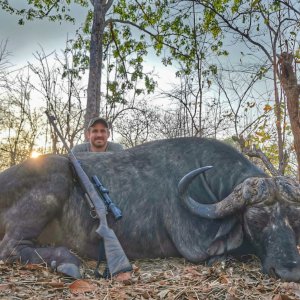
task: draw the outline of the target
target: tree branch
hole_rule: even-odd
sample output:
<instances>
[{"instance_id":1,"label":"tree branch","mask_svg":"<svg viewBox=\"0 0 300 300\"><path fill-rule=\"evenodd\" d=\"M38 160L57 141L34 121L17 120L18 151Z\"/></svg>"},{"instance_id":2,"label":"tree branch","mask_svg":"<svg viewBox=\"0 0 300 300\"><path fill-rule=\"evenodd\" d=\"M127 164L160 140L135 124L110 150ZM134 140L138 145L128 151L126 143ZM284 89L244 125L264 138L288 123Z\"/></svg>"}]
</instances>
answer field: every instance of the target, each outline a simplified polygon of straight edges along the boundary
<instances>
[{"instance_id":1,"label":"tree branch","mask_svg":"<svg viewBox=\"0 0 300 300\"><path fill-rule=\"evenodd\" d=\"M108 10L109 10L112 5L114 0L108 0L104 7L104 13L106 14Z\"/></svg>"},{"instance_id":2,"label":"tree branch","mask_svg":"<svg viewBox=\"0 0 300 300\"><path fill-rule=\"evenodd\" d=\"M272 175L273 176L277 176L281 175L279 173L265 154L258 148L254 145L252 147L248 146L246 146L246 142L242 135L238 136L233 136L232 139L238 143L240 145L242 153L243 153L250 157L255 157L261 159L264 164L269 171Z\"/></svg>"},{"instance_id":3,"label":"tree branch","mask_svg":"<svg viewBox=\"0 0 300 300\"><path fill-rule=\"evenodd\" d=\"M252 44L256 46L262 50L271 62L273 62L272 58L267 50L261 43L257 42L251 38L249 34L242 31L236 26L235 28L234 24L230 23L230 21L222 14L217 11L212 5L201 2L203 1L197 0L197 3L212 11L215 14L228 26L228 28L236 32L251 43Z\"/></svg>"},{"instance_id":4,"label":"tree branch","mask_svg":"<svg viewBox=\"0 0 300 300\"><path fill-rule=\"evenodd\" d=\"M288 2L289 1L279 1L280 3L286 6L300 16L300 11L295 8L295 6L291 6Z\"/></svg>"},{"instance_id":5,"label":"tree branch","mask_svg":"<svg viewBox=\"0 0 300 300\"><path fill-rule=\"evenodd\" d=\"M117 23L126 24L134 27L146 33L156 40L156 41L161 42L161 41L158 40L157 35L144 28L143 28L136 24L130 21L111 18L105 21L105 27L111 23ZM179 54L187 58L189 58L189 56L180 52L179 51L177 48L164 42L161 43L165 46L169 47L169 48L174 50L176 54Z\"/></svg>"}]
</instances>

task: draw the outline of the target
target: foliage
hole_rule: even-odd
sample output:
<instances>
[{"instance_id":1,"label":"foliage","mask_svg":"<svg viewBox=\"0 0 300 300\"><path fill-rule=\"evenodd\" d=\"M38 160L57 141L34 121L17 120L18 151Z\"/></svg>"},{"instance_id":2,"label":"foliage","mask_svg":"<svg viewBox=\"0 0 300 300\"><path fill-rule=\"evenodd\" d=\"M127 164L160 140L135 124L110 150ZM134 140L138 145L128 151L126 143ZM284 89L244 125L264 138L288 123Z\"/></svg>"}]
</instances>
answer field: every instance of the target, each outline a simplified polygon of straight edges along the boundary
<instances>
[{"instance_id":1,"label":"foliage","mask_svg":"<svg viewBox=\"0 0 300 300\"><path fill-rule=\"evenodd\" d=\"M138 48L144 51L151 46L157 56L160 56L164 65L170 65L176 62L181 64L182 70L185 74L190 74L198 65L194 63L199 58L204 60L208 49L214 51L220 55L226 55L227 51L219 52L222 43L219 39L211 40L207 46L199 45L199 39L206 35L201 23L202 15L202 10L197 10L192 2L171 0L157 1L153 0L149 1L128 1L120 0L115 5L113 10L115 18L110 19L118 24L124 22L122 39L123 37L126 46L137 44ZM133 43L131 31L138 37L138 43ZM215 70L214 66L210 66L206 72ZM138 50L133 48L130 51ZM148 54L146 52L140 54Z\"/></svg>"},{"instance_id":2,"label":"foliage","mask_svg":"<svg viewBox=\"0 0 300 300\"><path fill-rule=\"evenodd\" d=\"M89 0L65 0L61 1L53 0L27 0L27 7L25 4L25 8L17 8L9 3L9 0L0 0L0 8L1 8L11 14L15 14L21 17L18 21L19 25L24 25L26 21L30 21L36 19L46 19L50 21L64 21L75 22L75 18L70 15L70 10L69 6L73 3L78 4L84 6L88 6Z\"/></svg>"},{"instance_id":3,"label":"foliage","mask_svg":"<svg viewBox=\"0 0 300 300\"><path fill-rule=\"evenodd\" d=\"M132 132L146 132L147 139L154 137L166 137L194 135L220 137L234 135L246 139L249 147L256 146L264 150L281 173L284 173L285 159L292 156L291 125L287 116L287 102L278 83L279 74L277 55L285 52L293 53L297 62L299 50L296 40L299 33L299 12L296 7L299 1L295 0L290 1L200 0L189 1L169 0L114 0L114 4L105 16L105 30L103 34L103 62L104 78L103 83L105 99L102 103L101 114L119 127L124 119L132 128ZM147 127L153 115L140 113L137 117L140 100L154 92L158 79L144 66L156 56L159 56L163 66L176 68L178 81L172 89L161 93L170 100L170 108L165 111L158 111L153 124L159 124L160 134L153 135L141 129ZM75 3L86 6L88 1L28 1L28 8L23 10L12 9L7 2L2 0L1 7L9 12L19 14L23 19L48 18L54 21L72 20L68 8L70 4ZM71 74L79 80L89 65L90 34L94 11L87 9L86 21L71 44L69 42L66 53L73 53L72 68L66 68L62 74L64 79L69 80ZM146 140L141 133L141 138L135 142L134 135L129 137L128 144L135 144ZM120 130L131 131L123 126ZM140 128L136 127L138 121Z\"/></svg>"},{"instance_id":4,"label":"foliage","mask_svg":"<svg viewBox=\"0 0 300 300\"><path fill-rule=\"evenodd\" d=\"M203 8L204 14L204 18L203 22L204 28L215 36L221 38L228 43L232 42L237 47L245 48L248 53L240 50L240 69L245 69L247 58L247 63L252 60L259 68L253 78L257 77L258 81L266 81L266 88L259 87L260 91L254 99L260 99L260 102L255 101L257 106L262 106L263 101L275 101L274 110L272 110L273 116L270 116L276 129L273 133L273 138L276 137L278 161L277 162L279 174L284 174L287 163L290 140L285 124L289 122L294 122L289 111L290 120L286 120L288 115L287 108L287 101L292 101L296 100L286 99L278 80L281 76L278 66L278 57L285 53L294 54L297 58L298 46L296 38L299 33L299 12L296 7L300 2L296 0L288 1L279 1L275 0L265 1L221 0L210 1L202 0L194 0L194 4ZM260 98L264 92L268 98L262 99ZM297 134L293 131L294 139L297 139ZM231 58L232 62L237 59ZM237 69L233 65L233 70ZM269 84L270 89L266 89Z\"/></svg>"}]
</instances>

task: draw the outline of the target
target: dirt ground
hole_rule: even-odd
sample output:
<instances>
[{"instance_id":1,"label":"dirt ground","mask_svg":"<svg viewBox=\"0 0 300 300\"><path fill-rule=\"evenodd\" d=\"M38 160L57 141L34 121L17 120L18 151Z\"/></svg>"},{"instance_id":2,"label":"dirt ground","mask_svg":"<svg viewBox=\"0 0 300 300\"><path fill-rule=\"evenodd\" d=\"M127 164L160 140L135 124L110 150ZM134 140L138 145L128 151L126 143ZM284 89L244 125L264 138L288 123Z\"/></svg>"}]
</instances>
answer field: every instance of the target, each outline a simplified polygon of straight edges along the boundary
<instances>
[{"instance_id":1,"label":"dirt ground","mask_svg":"<svg viewBox=\"0 0 300 300\"><path fill-rule=\"evenodd\" d=\"M245 299L258 299L279 300L300 299L300 283L285 283L262 274L259 262L254 258L245 263L230 259L225 262L219 262L210 267L188 263L183 259L168 259L140 260L133 261L134 270L131 281L121 283L113 280L95 279L92 272L96 262L92 261L84 262L85 279L77 280L68 279L56 273L51 272L49 268L41 265L23 265L18 264L8 265L0 260L0 299L8 299L12 300L25 299L119 299L185 299L189 300L196 299L224 299L228 300ZM100 268L104 270L104 264Z\"/></svg>"}]
</instances>

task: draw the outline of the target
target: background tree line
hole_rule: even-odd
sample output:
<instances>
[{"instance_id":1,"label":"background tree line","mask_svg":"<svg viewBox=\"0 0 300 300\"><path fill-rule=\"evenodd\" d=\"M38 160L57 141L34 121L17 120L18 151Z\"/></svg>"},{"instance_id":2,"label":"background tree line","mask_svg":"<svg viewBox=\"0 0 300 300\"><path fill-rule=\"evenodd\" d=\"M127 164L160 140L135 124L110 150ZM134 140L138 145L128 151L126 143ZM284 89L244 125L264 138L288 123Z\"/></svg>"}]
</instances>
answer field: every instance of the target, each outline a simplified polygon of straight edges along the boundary
<instances>
[{"instance_id":1,"label":"background tree line","mask_svg":"<svg viewBox=\"0 0 300 300\"><path fill-rule=\"evenodd\" d=\"M129 147L154 139L183 136L195 136L221 138L237 146L246 154L256 160L273 175L290 174L299 178L300 154L299 85L297 77L299 53L299 26L300 2L295 0L244 1L240 0L188 1L171 0L159 1L114 1L94 0L89 2L81 0L75 2L86 7L87 13L86 21L71 40L67 41L65 52L48 54L41 50L34 54L34 61L20 71L9 75L7 49L2 41L1 60L1 141L0 150L2 169L25 159L32 150L38 147L40 152L62 152L60 145L47 124L43 114L45 108L51 109L56 116L62 131L71 146L80 140L88 119L96 115L104 116L111 122L114 136ZM77 22L68 13L68 5L73 1L28 1L29 6L21 10L10 6L8 1L0 0L1 8L20 15L20 24L34 18L47 18L54 21L63 19ZM146 61L155 54L164 66L172 66L178 78L171 86L161 88L158 84L160 75L146 70ZM39 108L33 104L37 96L41 104ZM158 98L168 104L159 106Z\"/></svg>"}]
</instances>

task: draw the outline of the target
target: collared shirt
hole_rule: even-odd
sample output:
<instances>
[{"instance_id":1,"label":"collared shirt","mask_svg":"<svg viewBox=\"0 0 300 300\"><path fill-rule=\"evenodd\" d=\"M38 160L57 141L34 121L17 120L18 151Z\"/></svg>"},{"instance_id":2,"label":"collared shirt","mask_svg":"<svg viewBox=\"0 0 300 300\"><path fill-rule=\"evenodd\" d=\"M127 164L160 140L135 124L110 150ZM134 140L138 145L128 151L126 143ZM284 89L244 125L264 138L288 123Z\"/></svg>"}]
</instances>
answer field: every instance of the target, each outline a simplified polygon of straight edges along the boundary
<instances>
[{"instance_id":1,"label":"collared shirt","mask_svg":"<svg viewBox=\"0 0 300 300\"><path fill-rule=\"evenodd\" d=\"M72 150L74 153L85 152L91 152L90 142L89 144L89 142L85 143L84 143L76 145L72 148ZM119 152L123 150L123 146L120 144L108 141L107 144L107 148L106 146L105 152Z\"/></svg>"}]
</instances>

